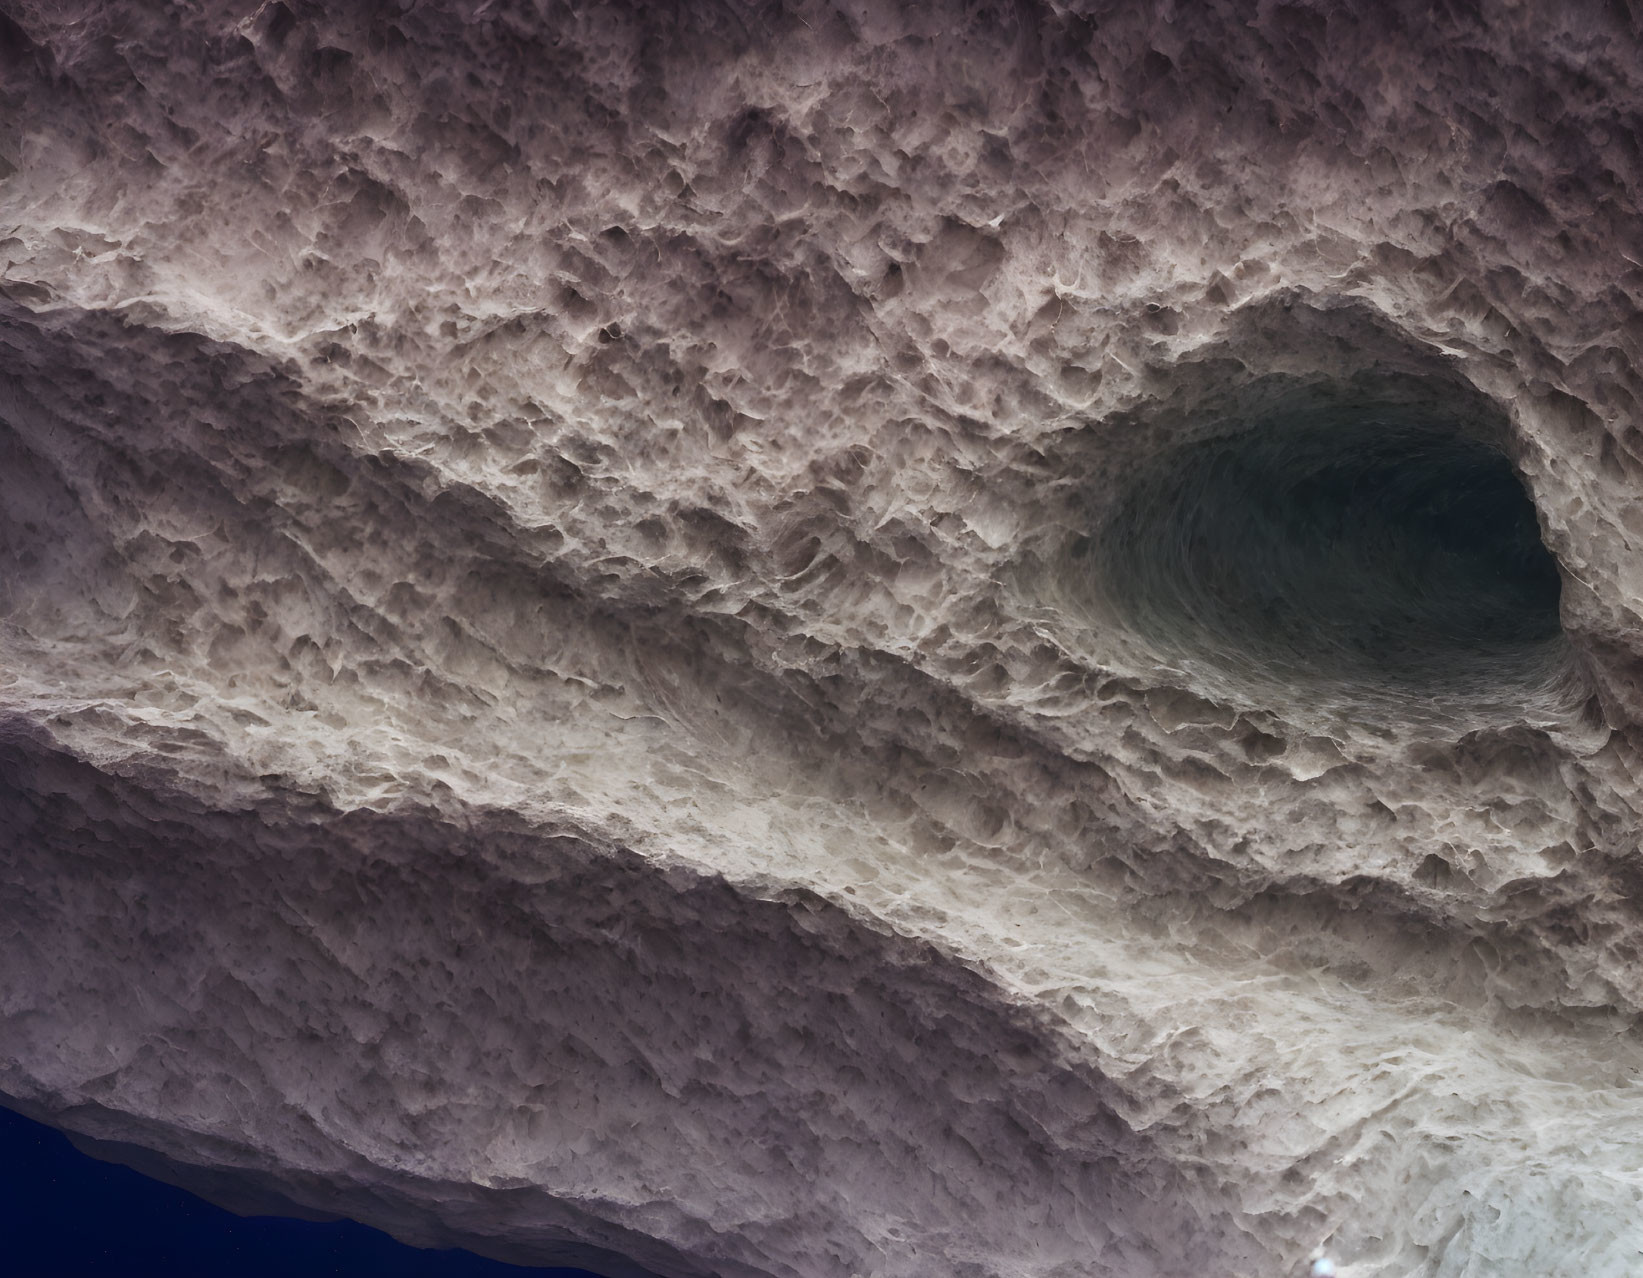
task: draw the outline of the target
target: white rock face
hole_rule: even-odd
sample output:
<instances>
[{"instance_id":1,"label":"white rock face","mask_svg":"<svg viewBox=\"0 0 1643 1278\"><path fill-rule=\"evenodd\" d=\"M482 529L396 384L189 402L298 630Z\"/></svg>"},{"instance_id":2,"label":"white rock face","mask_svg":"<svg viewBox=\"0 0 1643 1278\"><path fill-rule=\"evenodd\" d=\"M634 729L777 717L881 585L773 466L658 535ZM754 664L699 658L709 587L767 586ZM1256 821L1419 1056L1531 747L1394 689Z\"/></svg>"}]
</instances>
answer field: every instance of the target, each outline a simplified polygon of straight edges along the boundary
<instances>
[{"instance_id":1,"label":"white rock face","mask_svg":"<svg viewBox=\"0 0 1643 1278\"><path fill-rule=\"evenodd\" d=\"M673 1278L1055 1278L1305 1274L1321 1247L1345 1278L1643 1274L1643 215L1643 43L1634 6L1160 6L777 4L4 3L0 44L0 1099L227 1203L353 1215L412 1241Z\"/></svg>"}]
</instances>

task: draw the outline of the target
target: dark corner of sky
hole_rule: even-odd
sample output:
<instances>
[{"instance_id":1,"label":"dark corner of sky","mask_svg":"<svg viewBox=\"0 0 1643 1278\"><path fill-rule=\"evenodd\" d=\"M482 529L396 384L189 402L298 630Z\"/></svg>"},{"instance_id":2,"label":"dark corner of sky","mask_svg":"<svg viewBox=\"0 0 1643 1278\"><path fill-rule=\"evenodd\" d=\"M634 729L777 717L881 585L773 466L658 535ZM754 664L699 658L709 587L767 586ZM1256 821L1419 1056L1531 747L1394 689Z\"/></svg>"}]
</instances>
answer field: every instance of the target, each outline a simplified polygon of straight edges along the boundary
<instances>
[{"instance_id":1,"label":"dark corner of sky","mask_svg":"<svg viewBox=\"0 0 1643 1278\"><path fill-rule=\"evenodd\" d=\"M62 1133L0 1107L0 1273L12 1278L130 1278L159 1274L171 1278L306 1278L324 1275L391 1275L395 1278L506 1278L510 1275L556 1275L560 1278L596 1278L582 1269L518 1267L461 1250L427 1250L403 1245L380 1231L352 1221L321 1223L278 1217L242 1217L212 1205L190 1193L79 1152Z\"/></svg>"}]
</instances>

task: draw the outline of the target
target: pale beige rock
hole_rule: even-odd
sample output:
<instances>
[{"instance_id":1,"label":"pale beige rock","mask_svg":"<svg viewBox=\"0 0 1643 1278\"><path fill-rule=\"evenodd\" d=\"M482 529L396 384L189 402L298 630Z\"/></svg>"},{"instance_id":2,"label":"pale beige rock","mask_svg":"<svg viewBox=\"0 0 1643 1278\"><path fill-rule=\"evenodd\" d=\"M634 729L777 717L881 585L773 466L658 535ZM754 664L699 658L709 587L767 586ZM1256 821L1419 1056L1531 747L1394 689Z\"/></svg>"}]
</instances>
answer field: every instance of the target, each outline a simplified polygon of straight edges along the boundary
<instances>
[{"instance_id":1,"label":"pale beige rock","mask_svg":"<svg viewBox=\"0 0 1643 1278\"><path fill-rule=\"evenodd\" d=\"M1642 55L1629 6L1238 6L538 5L2 4L0 47L0 1097L230 1204L351 1214L409 1239L632 1273L884 1278L1300 1274L1323 1245L1347 1277L1643 1273L1643 860ZM1562 585L1556 618L1499 566L1514 534L1416 544L1340 488L1337 560L1291 537L1282 495L1309 448L1361 468L1390 419L1424 422L1451 443L1394 450L1432 492L1519 475Z\"/></svg>"}]
</instances>

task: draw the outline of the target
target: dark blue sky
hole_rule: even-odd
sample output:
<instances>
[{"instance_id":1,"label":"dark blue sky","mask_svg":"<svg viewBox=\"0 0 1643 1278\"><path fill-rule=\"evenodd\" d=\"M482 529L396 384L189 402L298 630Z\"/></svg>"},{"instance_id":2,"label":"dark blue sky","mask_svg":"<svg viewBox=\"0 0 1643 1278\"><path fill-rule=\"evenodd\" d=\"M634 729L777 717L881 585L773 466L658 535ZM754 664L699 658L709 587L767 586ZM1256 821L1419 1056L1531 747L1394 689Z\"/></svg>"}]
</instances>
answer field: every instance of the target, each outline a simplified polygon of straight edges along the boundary
<instances>
[{"instance_id":1,"label":"dark blue sky","mask_svg":"<svg viewBox=\"0 0 1643 1278\"><path fill-rule=\"evenodd\" d=\"M336 1275L405 1278L513 1278L526 1275L594 1278L581 1270L516 1267L462 1251L431 1251L404 1246L378 1231L350 1221L323 1224L284 1218L235 1216L188 1193L78 1152L62 1134L0 1107L0 1272L11 1278L129 1278L159 1274L171 1278L286 1278Z\"/></svg>"}]
</instances>

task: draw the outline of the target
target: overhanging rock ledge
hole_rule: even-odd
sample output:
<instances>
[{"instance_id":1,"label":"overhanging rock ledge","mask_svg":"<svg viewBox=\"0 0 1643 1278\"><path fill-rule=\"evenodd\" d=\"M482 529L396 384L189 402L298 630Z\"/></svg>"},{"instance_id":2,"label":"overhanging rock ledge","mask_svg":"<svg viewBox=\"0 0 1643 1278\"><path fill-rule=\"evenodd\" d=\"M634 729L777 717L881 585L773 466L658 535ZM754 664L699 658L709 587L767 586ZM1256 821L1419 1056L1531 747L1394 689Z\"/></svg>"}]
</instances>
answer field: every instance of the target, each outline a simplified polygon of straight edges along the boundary
<instances>
[{"instance_id":1,"label":"overhanging rock ledge","mask_svg":"<svg viewBox=\"0 0 1643 1278\"><path fill-rule=\"evenodd\" d=\"M1621 1278L1643 1272L1643 729L1643 34L1632 5L623 4L69 4L0 1L0 1101L232 1206L352 1215L412 1241L668 1278L1042 1278L1300 1274L1320 1247L1352 1278Z\"/></svg>"}]
</instances>

